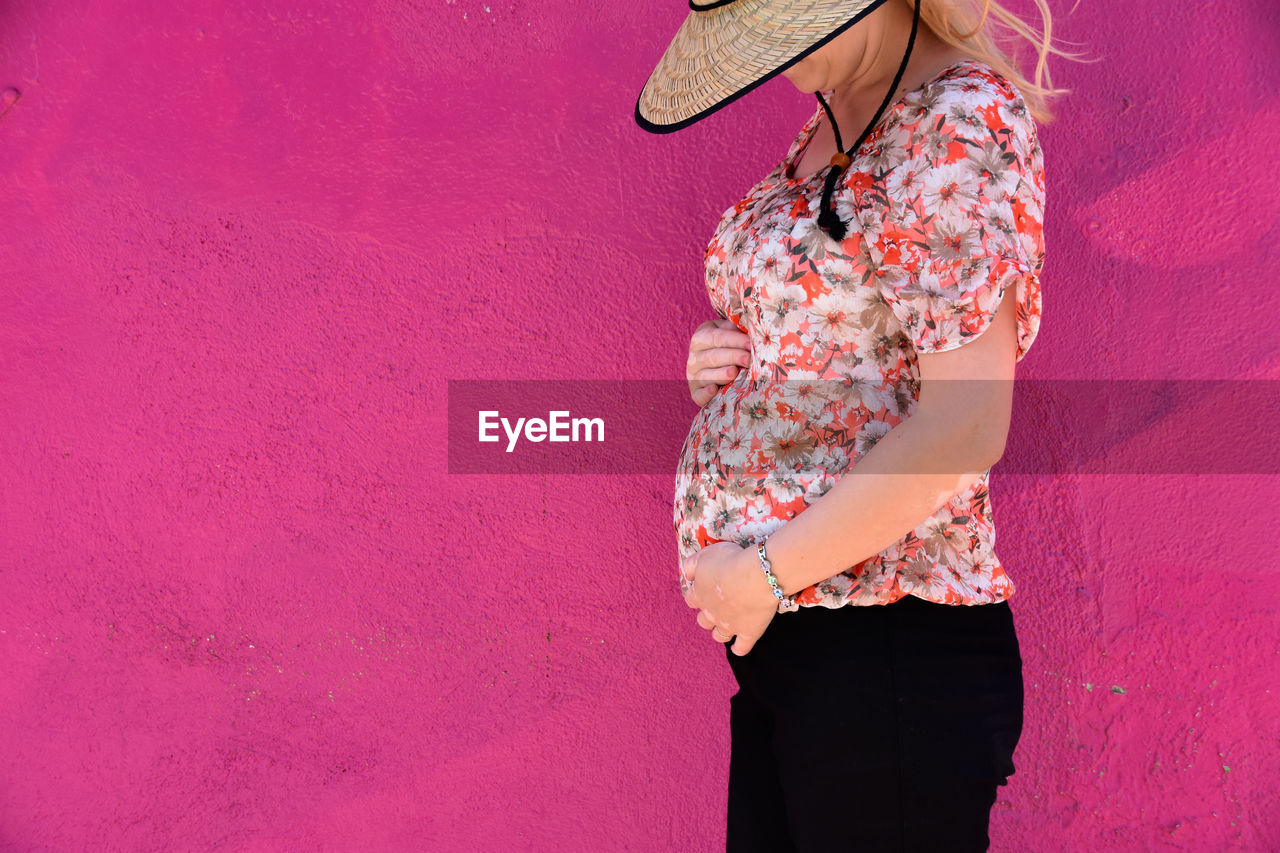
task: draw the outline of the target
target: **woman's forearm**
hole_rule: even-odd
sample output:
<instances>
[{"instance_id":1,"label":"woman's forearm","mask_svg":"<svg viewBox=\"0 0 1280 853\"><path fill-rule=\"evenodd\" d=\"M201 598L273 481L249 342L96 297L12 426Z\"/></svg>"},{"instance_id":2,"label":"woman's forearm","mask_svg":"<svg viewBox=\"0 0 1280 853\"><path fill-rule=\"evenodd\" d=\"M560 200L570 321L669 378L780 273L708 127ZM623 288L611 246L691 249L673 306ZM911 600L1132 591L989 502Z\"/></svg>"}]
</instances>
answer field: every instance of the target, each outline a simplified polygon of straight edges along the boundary
<instances>
[{"instance_id":1,"label":"woman's forearm","mask_svg":"<svg viewBox=\"0 0 1280 853\"><path fill-rule=\"evenodd\" d=\"M833 488L769 537L766 550L783 594L790 595L844 571L902 539L995 462L1000 453L978 438L984 434L979 424L966 431L940 418L910 417L888 432L842 476Z\"/></svg>"}]
</instances>

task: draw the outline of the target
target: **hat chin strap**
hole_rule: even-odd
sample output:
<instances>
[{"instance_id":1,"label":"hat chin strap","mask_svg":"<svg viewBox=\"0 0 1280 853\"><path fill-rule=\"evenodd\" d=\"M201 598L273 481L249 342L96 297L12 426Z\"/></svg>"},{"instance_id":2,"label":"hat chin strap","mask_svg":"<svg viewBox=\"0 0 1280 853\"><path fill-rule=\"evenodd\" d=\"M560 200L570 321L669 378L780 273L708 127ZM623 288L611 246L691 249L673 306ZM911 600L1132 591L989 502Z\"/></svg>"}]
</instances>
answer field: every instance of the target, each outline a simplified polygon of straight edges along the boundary
<instances>
[{"instance_id":1,"label":"hat chin strap","mask_svg":"<svg viewBox=\"0 0 1280 853\"><path fill-rule=\"evenodd\" d=\"M845 149L837 123L830 107L819 91L814 93L827 116L834 133L838 151L832 157L824 183L819 214L817 221L819 227L826 230L835 241L843 241L847 232L847 226L835 213L831 206L831 199L836 182L852 161L851 154L860 147L877 123L881 115L889 104L900 83L910 57L917 32L922 0L914 0L912 27L904 55L893 81L882 103L857 140L849 149Z\"/></svg>"}]
</instances>

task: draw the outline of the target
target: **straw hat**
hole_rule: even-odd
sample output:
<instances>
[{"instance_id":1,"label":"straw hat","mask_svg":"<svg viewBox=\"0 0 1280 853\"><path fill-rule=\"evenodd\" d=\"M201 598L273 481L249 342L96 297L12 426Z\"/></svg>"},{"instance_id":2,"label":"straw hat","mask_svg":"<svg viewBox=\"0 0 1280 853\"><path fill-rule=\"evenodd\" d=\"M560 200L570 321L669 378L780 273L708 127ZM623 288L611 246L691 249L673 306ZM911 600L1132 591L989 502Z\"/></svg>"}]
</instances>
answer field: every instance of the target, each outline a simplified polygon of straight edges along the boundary
<instances>
[{"instance_id":1,"label":"straw hat","mask_svg":"<svg viewBox=\"0 0 1280 853\"><path fill-rule=\"evenodd\" d=\"M687 127L733 101L780 73L864 18L886 0L707 0L688 0L691 10L644 86L636 104L635 120L643 129L655 133L667 133Z\"/></svg>"},{"instance_id":2,"label":"straw hat","mask_svg":"<svg viewBox=\"0 0 1280 853\"><path fill-rule=\"evenodd\" d=\"M780 73L857 23L887 0L709 0L705 3L689 0L691 10L645 85L636 103L635 120L644 130L662 134L686 127L733 101ZM892 98L905 72L918 31L921 0L914 0L911 30L901 64L883 101L856 141L847 150L833 113L820 92L814 92L833 130L837 147L824 181L817 224L836 240L843 240L848 226L833 213L832 195L840 174L852 164L851 156L868 136Z\"/></svg>"}]
</instances>

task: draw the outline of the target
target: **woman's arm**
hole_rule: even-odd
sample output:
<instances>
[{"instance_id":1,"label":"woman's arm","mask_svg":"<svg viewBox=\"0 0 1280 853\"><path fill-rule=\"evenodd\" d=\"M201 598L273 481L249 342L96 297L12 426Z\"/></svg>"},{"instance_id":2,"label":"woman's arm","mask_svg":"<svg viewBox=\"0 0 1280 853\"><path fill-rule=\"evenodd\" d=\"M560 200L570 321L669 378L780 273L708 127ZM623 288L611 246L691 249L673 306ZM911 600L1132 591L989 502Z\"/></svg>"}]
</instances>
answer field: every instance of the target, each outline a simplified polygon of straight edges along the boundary
<instances>
[{"instance_id":1,"label":"woman's arm","mask_svg":"<svg viewBox=\"0 0 1280 853\"><path fill-rule=\"evenodd\" d=\"M1015 286L1009 284L989 328L957 349L918 355L921 385L917 408L911 416L884 435L831 490L768 538L767 551L782 592L789 595L844 571L900 540L1002 456L1010 419L1016 349ZM747 549L745 558L760 572L754 549Z\"/></svg>"}]
</instances>

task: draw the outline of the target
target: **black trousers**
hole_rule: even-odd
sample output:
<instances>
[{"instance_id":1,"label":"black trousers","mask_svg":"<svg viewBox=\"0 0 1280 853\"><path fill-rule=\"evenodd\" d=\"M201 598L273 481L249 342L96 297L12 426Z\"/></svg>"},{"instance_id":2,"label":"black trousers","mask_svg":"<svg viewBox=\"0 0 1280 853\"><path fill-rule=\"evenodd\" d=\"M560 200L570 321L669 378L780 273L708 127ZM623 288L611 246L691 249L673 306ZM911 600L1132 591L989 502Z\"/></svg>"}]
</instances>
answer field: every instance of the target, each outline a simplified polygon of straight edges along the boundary
<instances>
[{"instance_id":1,"label":"black trousers","mask_svg":"<svg viewBox=\"0 0 1280 853\"><path fill-rule=\"evenodd\" d=\"M731 752L728 799L727 852L965 853L989 849L988 819L998 785L1007 785L1023 723L1022 662L1009 604L943 605L908 596L888 605L803 608L778 614L748 655L739 656L724 647L739 688L730 701Z\"/></svg>"}]
</instances>

